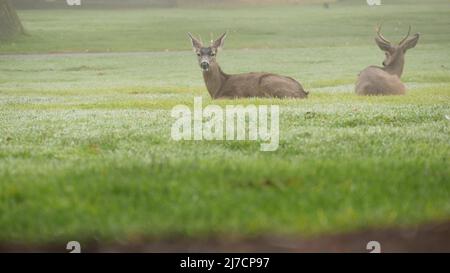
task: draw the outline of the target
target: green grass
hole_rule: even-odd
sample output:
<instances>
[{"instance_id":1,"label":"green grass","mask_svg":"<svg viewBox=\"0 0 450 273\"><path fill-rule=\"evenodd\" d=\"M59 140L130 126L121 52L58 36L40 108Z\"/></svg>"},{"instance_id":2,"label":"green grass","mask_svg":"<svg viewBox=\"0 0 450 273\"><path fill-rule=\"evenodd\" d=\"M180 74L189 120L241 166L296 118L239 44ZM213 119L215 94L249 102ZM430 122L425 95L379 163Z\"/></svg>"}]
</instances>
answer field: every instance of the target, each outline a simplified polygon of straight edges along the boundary
<instances>
[{"instance_id":1,"label":"green grass","mask_svg":"<svg viewBox=\"0 0 450 273\"><path fill-rule=\"evenodd\" d=\"M450 130L450 70L449 1L405 1L372 9L357 2L337 4L327 11L318 5L285 7L232 9L93 10L20 11L20 16L31 35L0 47L1 52L14 54L0 56L0 241L37 243L73 240L120 241L178 235L190 237L274 234L304 236L394 225L410 225L450 218L450 183L449 178ZM178 104L192 105L194 96L203 96L205 104L277 104L281 106L280 149L271 153L260 152L258 142L173 142L170 137L172 107ZM201 33L205 39L210 31L217 33L229 29L229 36L218 60L226 72L270 71L291 76L301 81L311 95L308 100L251 99L232 101L210 101L185 32ZM367 65L381 63L383 55L373 43L373 25L384 20L386 37L399 40L410 25L422 34L419 45L408 53L404 78L409 90L405 97L358 97L353 94L353 84L359 71ZM86 50L119 52L107 54L16 54L21 53L82 52Z\"/></svg>"},{"instance_id":2,"label":"green grass","mask_svg":"<svg viewBox=\"0 0 450 273\"><path fill-rule=\"evenodd\" d=\"M339 47L351 45L366 46L373 41L372 36L375 24L383 22L385 26L385 34L393 40L399 40L406 32L410 23L414 26L413 31L422 32L427 43L449 43L448 12L450 0L439 0L425 1L417 0L393 1L401 4L387 3L381 7L370 8L365 4L365 0L347 0L340 4L331 4L331 9L324 9L322 5L257 7L218 9L203 9L199 8L187 9L117 10L83 10L72 8L61 10L39 11L22 11L18 14L24 19L24 26L31 35L24 37L16 42L0 46L0 52L72 52L142 51L185 50L189 45L186 33L200 34L205 42L225 31L229 31L227 48L302 48L335 46Z\"/></svg>"}]
</instances>

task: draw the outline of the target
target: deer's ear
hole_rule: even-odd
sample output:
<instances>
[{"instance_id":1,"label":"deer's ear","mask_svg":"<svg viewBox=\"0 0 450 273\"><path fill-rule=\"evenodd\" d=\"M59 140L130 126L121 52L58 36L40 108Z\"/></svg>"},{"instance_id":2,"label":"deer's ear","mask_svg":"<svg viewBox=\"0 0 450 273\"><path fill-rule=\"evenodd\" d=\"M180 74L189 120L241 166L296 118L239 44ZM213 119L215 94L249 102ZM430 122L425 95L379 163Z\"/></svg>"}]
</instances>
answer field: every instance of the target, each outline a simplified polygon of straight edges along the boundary
<instances>
[{"instance_id":1,"label":"deer's ear","mask_svg":"<svg viewBox=\"0 0 450 273\"><path fill-rule=\"evenodd\" d=\"M223 47L227 32L226 34L226 32L223 34L216 40L212 43L212 47L216 48L216 50Z\"/></svg>"},{"instance_id":2,"label":"deer's ear","mask_svg":"<svg viewBox=\"0 0 450 273\"><path fill-rule=\"evenodd\" d=\"M390 43L387 42L377 37L376 36L375 41L376 43L381 50L386 51L390 51L391 47Z\"/></svg>"},{"instance_id":3,"label":"deer's ear","mask_svg":"<svg viewBox=\"0 0 450 273\"><path fill-rule=\"evenodd\" d=\"M420 36L419 32L412 37L408 39L400 45L403 47L404 51L406 51L410 49L415 47L417 44Z\"/></svg>"},{"instance_id":4,"label":"deer's ear","mask_svg":"<svg viewBox=\"0 0 450 273\"><path fill-rule=\"evenodd\" d=\"M194 49L195 50L197 51L201 49L203 45L201 44L203 43L191 35L191 33L188 33L188 35L191 41L192 45Z\"/></svg>"}]
</instances>

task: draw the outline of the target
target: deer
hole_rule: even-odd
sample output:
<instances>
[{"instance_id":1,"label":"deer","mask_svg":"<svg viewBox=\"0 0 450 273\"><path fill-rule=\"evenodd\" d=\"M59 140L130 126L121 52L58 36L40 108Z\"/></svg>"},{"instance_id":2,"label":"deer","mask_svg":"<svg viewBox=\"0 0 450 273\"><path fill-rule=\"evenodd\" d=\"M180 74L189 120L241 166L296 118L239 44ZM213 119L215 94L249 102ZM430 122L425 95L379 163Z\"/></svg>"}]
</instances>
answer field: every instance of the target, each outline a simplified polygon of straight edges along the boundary
<instances>
[{"instance_id":1,"label":"deer","mask_svg":"<svg viewBox=\"0 0 450 273\"><path fill-rule=\"evenodd\" d=\"M375 42L381 50L385 52L385 59L382 63L383 67L375 66L370 66L361 71L356 82L355 91L357 95L404 95L406 92L406 88L401 79L405 62L405 53L410 49L415 47L418 42L420 34L416 33L413 37L410 37L411 30L411 26L410 26L407 34L397 45L393 44L382 35L381 30L381 24L376 29L376 33Z\"/></svg>"},{"instance_id":2,"label":"deer","mask_svg":"<svg viewBox=\"0 0 450 273\"><path fill-rule=\"evenodd\" d=\"M309 92L305 91L300 83L291 77L283 76L271 73L252 73L236 74L232 75L224 73L217 62L216 57L219 49L223 48L225 38L227 34L225 31L217 40L211 42L211 46L204 46L200 40L192 36L192 34L188 33L193 48L198 58L198 63L202 71L205 84L208 92L212 99L231 99L256 97L275 98L307 98Z\"/></svg>"}]
</instances>

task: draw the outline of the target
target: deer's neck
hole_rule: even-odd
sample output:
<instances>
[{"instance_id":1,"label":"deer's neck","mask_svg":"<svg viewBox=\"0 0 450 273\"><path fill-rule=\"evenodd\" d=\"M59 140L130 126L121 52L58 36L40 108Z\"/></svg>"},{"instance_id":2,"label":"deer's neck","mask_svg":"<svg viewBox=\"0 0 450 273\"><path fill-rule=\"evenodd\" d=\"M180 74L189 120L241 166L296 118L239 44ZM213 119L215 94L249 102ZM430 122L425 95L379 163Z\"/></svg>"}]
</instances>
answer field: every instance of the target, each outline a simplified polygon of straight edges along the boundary
<instances>
[{"instance_id":1,"label":"deer's neck","mask_svg":"<svg viewBox=\"0 0 450 273\"><path fill-rule=\"evenodd\" d=\"M384 67L384 70L390 74L397 75L400 79L401 77L403 72L405 60L404 61L404 56L399 56L399 57L395 59L392 63L387 66Z\"/></svg>"},{"instance_id":2,"label":"deer's neck","mask_svg":"<svg viewBox=\"0 0 450 273\"><path fill-rule=\"evenodd\" d=\"M216 62L212 62L209 67L209 71L203 71L203 75L206 86L208 91L212 98L216 98L221 88L229 76L223 72L220 67Z\"/></svg>"}]
</instances>

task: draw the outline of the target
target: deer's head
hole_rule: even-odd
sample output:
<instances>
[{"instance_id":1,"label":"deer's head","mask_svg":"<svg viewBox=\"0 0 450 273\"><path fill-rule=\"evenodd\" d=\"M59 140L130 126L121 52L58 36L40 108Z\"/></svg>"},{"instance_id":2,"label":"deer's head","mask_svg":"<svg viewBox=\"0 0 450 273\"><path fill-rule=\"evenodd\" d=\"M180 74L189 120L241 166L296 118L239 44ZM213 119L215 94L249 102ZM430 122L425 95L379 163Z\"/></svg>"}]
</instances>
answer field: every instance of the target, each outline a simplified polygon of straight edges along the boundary
<instances>
[{"instance_id":1,"label":"deer's head","mask_svg":"<svg viewBox=\"0 0 450 273\"><path fill-rule=\"evenodd\" d=\"M419 39L419 32L412 37L408 37L410 36L411 26L410 26L407 34L397 45L392 43L384 37L381 33L381 26L378 26L376 30L377 36L375 39L375 41L379 48L385 52L386 57L383 62L383 66L387 67L396 63L399 61L403 62L406 51L410 49L415 47Z\"/></svg>"},{"instance_id":2,"label":"deer's head","mask_svg":"<svg viewBox=\"0 0 450 273\"><path fill-rule=\"evenodd\" d=\"M192 43L193 48L198 58L198 60L200 67L203 71L208 71L211 63L215 62L215 59L219 49L223 47L224 42L226 35L226 33L222 34L217 40L213 41L212 41L211 45L207 47L203 46L203 43L199 40L194 37L189 33L188 34L188 35Z\"/></svg>"}]
</instances>

